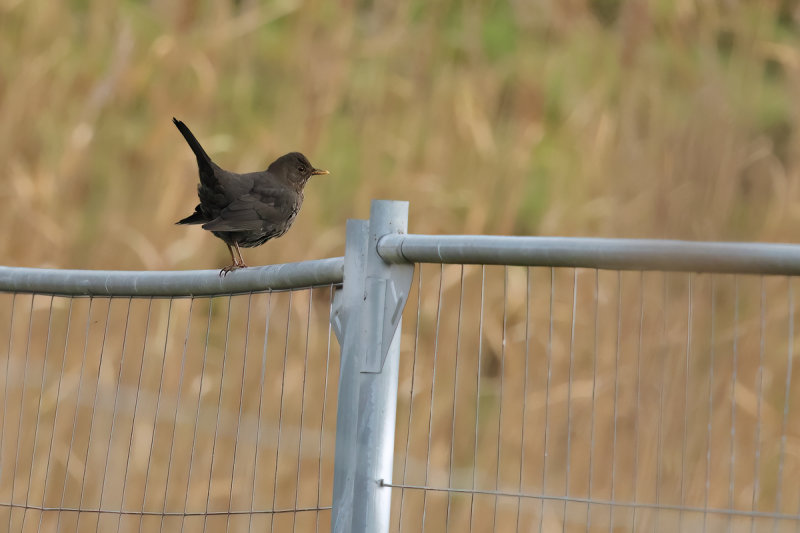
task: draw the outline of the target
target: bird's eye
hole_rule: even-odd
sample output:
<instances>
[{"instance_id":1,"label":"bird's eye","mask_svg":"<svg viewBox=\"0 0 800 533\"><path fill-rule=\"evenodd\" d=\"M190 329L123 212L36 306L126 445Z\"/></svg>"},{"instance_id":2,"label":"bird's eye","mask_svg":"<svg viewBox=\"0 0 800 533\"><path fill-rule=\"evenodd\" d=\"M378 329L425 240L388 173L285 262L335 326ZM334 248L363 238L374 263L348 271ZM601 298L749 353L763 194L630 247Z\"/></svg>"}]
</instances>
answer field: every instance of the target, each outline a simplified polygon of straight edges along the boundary
<instances>
[{"instance_id":1,"label":"bird's eye","mask_svg":"<svg viewBox=\"0 0 800 533\"><path fill-rule=\"evenodd\" d=\"M306 167L302 165L301 165L297 167L297 169L300 173L304 173L306 171Z\"/></svg>"}]
</instances>

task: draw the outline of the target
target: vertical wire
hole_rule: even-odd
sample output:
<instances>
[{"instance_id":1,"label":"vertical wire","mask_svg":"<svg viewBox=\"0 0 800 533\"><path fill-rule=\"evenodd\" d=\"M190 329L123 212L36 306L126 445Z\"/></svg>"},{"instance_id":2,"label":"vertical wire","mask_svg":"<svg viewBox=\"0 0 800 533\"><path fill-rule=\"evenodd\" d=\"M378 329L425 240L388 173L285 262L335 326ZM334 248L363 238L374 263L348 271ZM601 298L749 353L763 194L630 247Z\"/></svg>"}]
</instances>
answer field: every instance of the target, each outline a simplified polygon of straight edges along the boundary
<instances>
[{"instance_id":1,"label":"vertical wire","mask_svg":"<svg viewBox=\"0 0 800 533\"><path fill-rule=\"evenodd\" d=\"M289 290L289 299L287 309L287 323L286 328L282 376L281 382L277 439L274 467L274 475L273 490L272 507L270 517L270 531L273 532L278 479L279 452L282 434L282 417L284 398L284 393L286 374L286 370L290 339L289 332L290 334L291 313L293 297L293 292Z\"/></svg>"},{"instance_id":2,"label":"vertical wire","mask_svg":"<svg viewBox=\"0 0 800 533\"><path fill-rule=\"evenodd\" d=\"M301 462L302 456L303 428L305 403L305 397L308 367L308 358L310 335L311 315L313 299L313 289L308 289L309 295L306 336L305 343L304 366L302 383L301 388L300 417L299 428L298 451L294 508L298 509L300 479ZM297 511L292 514L292 531L295 531Z\"/></svg>"},{"instance_id":3,"label":"vertical wire","mask_svg":"<svg viewBox=\"0 0 800 533\"><path fill-rule=\"evenodd\" d=\"M79 503L79 508L83 508L83 501L86 482L86 476L89 454L91 448L94 425L95 414L97 407L97 398L99 394L100 384L100 373L107 340L110 321L111 298L108 298L108 303L105 324L101 344L100 353L98 357L97 370L97 383L95 387L94 397L92 403L92 408L90 416L90 423L86 448L86 451L83 462L84 468L81 484ZM99 523L100 516L99 513L97 517ZM80 510L77 518L80 519Z\"/></svg>"},{"instance_id":4,"label":"vertical wire","mask_svg":"<svg viewBox=\"0 0 800 533\"><path fill-rule=\"evenodd\" d=\"M591 528L592 503L591 503L593 488L593 460L595 448L595 434L596 400L597 368L599 334L598 320L599 308L599 270L595 268L594 301L594 346L593 369L590 435L589 472L589 477L588 492L587 496L590 501L587 505L587 524L586 531L589 532Z\"/></svg>"},{"instance_id":5,"label":"vertical wire","mask_svg":"<svg viewBox=\"0 0 800 533\"><path fill-rule=\"evenodd\" d=\"M735 293L734 298L734 320L733 343L733 367L730 394L731 398L731 428L729 486L729 509L734 510L735 466L736 409L735 390L737 381L738 353L739 317L739 280L738 276L734 276L734 289ZM728 529L730 529L732 519L731 515L728 515Z\"/></svg>"},{"instance_id":6,"label":"vertical wire","mask_svg":"<svg viewBox=\"0 0 800 533\"><path fill-rule=\"evenodd\" d=\"M31 487L33 480L34 467L35 463L39 429L41 421L41 414L42 398L45 392L47 361L47 354L49 349L50 343L52 321L53 305L54 296L51 295L49 304L48 317L47 333L43 357L42 376L40 387L40 391L37 408L36 422L34 428L34 436L31 454L31 464L25 500L25 509L20 530L24 532L25 522L28 514L27 510L29 503ZM43 514L42 510L38 514ZM42 507L44 506L42 500Z\"/></svg>"},{"instance_id":7,"label":"vertical wire","mask_svg":"<svg viewBox=\"0 0 800 533\"><path fill-rule=\"evenodd\" d=\"M328 381L330 362L331 335L332 327L331 321L328 321L326 357L325 375L322 404L322 408L318 449L319 451L318 470L317 483L316 516L315 533L319 532L319 522L321 502L321 488L322 482L321 475L323 455L323 443L328 386ZM332 315L333 308L334 286L331 284L329 296L329 309L328 318Z\"/></svg>"},{"instance_id":8,"label":"vertical wire","mask_svg":"<svg viewBox=\"0 0 800 533\"><path fill-rule=\"evenodd\" d=\"M141 381L143 372L147 343L149 336L152 308L153 296L148 299L148 307L141 358L140 359L140 366L137 381L135 398L130 430L128 446L126 457L127 456L123 477L122 493L120 503L120 511L124 510L125 498L127 490L128 472L130 466L133 437L136 425L136 417L141 387ZM117 531L119 531L121 524L122 514L117 515Z\"/></svg>"},{"instance_id":9,"label":"vertical wire","mask_svg":"<svg viewBox=\"0 0 800 533\"><path fill-rule=\"evenodd\" d=\"M622 323L622 278L621 271L617 271L618 285L618 304L617 313L618 315L615 354L614 375L613 427L612 451L611 464L611 480L610 484L611 496L611 501L615 501L615 477L616 470L615 466L617 443L618 402L620 346ZM614 514L615 506L612 502L609 510L609 532L613 532Z\"/></svg>"},{"instance_id":10,"label":"vertical wire","mask_svg":"<svg viewBox=\"0 0 800 533\"><path fill-rule=\"evenodd\" d=\"M31 486L33 482L33 477L39 429L41 424L41 415L42 399L45 393L47 362L48 358L47 356L50 345L54 296L50 295L47 330L45 346L43 357L42 376L41 381L39 398L37 404L37 412L35 425L31 459L31 465L25 501L25 508L29 505ZM21 531L24 531L25 518L27 517L27 511L23 516Z\"/></svg>"},{"instance_id":11,"label":"vertical wire","mask_svg":"<svg viewBox=\"0 0 800 533\"><path fill-rule=\"evenodd\" d=\"M203 527L202 531L206 532L213 480L213 468L216 455L216 446L218 434L220 417L222 410L222 402L224 390L224 377L227 364L229 343L230 331L231 305L233 296L229 295L228 300L225 335L222 362L222 366L220 374L220 383L216 417L213 437L211 443L211 457L207 490L205 511L203 519Z\"/></svg>"},{"instance_id":12,"label":"vertical wire","mask_svg":"<svg viewBox=\"0 0 800 533\"><path fill-rule=\"evenodd\" d=\"M502 333L500 373L499 396L499 402L497 430L498 434L498 441L496 457L496 469L495 490L499 492L500 467L502 436L501 430L502 426L504 387L505 350L506 346L507 318L508 296L508 266L504 265L504 273L503 300L504 298ZM495 494L493 521L492 529L494 530L496 526L497 510L499 497Z\"/></svg>"},{"instance_id":13,"label":"vertical wire","mask_svg":"<svg viewBox=\"0 0 800 533\"><path fill-rule=\"evenodd\" d=\"M570 465L571 445L571 436L572 396L571 398L574 367L574 346L576 322L577 291L578 273L577 268L573 268L573 293L571 315L571 325L569 347L569 362L567 392L567 434L566 457L565 480L565 497L569 498ZM567 502L564 500L563 509L563 523L566 523Z\"/></svg>"},{"instance_id":14,"label":"vertical wire","mask_svg":"<svg viewBox=\"0 0 800 533\"><path fill-rule=\"evenodd\" d=\"M66 458L64 470L65 474L59 507L64 507L67 483L69 478L69 468L77 425L78 413L80 409L80 400L85 364L89 341L89 331L91 323L91 316L92 306L94 301L93 297L90 297L88 306L87 315L84 338L85 340L79 376L78 387L76 395L75 411L73 415L72 430L70 441L66 451ZM56 530L60 530L60 524L62 512L58 511ZM13 498L13 484L12 486L12 500ZM9 522L9 531L11 531Z\"/></svg>"},{"instance_id":15,"label":"vertical wire","mask_svg":"<svg viewBox=\"0 0 800 533\"><path fill-rule=\"evenodd\" d=\"M69 301L64 346L62 357L61 369L59 375L57 388L55 398L55 405L53 421L53 427L48 448L47 459L45 470L45 477L43 485L42 498L43 506L46 499L48 482L50 469L50 462L52 455L52 447L55 435L60 402L58 401L60 394L61 386L63 378L67 353L72 314L73 297ZM36 532L40 531L44 513L40 513ZM2 456L2 442L0 439L0 459ZM7 405L4 397L4 406ZM13 310L13 299L12 301L12 312ZM7 368L6 373L9 373Z\"/></svg>"},{"instance_id":16,"label":"vertical wire","mask_svg":"<svg viewBox=\"0 0 800 533\"><path fill-rule=\"evenodd\" d=\"M791 277L787 277L788 293L788 340L787 362L783 408L783 414L777 477L776 486L776 500L775 509L779 514L782 504L782 492L784 465L786 454L787 431L791 385L791 379L793 362L794 324L794 312L793 289L791 281ZM773 531L777 528L778 521L776 517L773 523Z\"/></svg>"},{"instance_id":17,"label":"vertical wire","mask_svg":"<svg viewBox=\"0 0 800 533\"><path fill-rule=\"evenodd\" d=\"M766 316L765 312L766 306L766 296L764 275L760 276L760 314L759 345L759 359L756 380L757 397L756 424L754 442L755 454L753 476L754 481L753 488L751 510L756 512L756 503L760 488L760 459L761 455L760 446L761 422L762 418L763 378L763 371L765 347L765 340ZM755 531L755 517L751 515L750 529L751 533Z\"/></svg>"},{"instance_id":18,"label":"vertical wire","mask_svg":"<svg viewBox=\"0 0 800 533\"><path fill-rule=\"evenodd\" d=\"M101 478L99 509L103 508L103 502L105 483L107 478L109 461L111 447L111 443L116 425L117 402L119 397L119 393L123 366L125 357L125 350L126 346L131 304L132 298L128 296L128 302L125 319L120 359L114 402L112 410L112 421L108 441L106 447L106 456L104 469L102 479ZM97 516L96 531L98 533L101 516Z\"/></svg>"},{"instance_id":19,"label":"vertical wire","mask_svg":"<svg viewBox=\"0 0 800 533\"><path fill-rule=\"evenodd\" d=\"M210 334L212 317L212 313L214 298L208 299L208 308L206 334L197 395L197 405L196 409L192 442L189 461L189 466L183 508L185 513L187 512L189 495L191 484L191 478L193 469L199 423L199 419L201 406L203 385L205 381L205 369L207 360ZM181 522L180 532L183 532L186 520L185 516Z\"/></svg>"},{"instance_id":20,"label":"vertical wire","mask_svg":"<svg viewBox=\"0 0 800 533\"><path fill-rule=\"evenodd\" d=\"M656 481L656 504L661 504L661 490L663 455L663 440L662 435L663 431L664 393L664 388L665 362L667 358L669 350L668 329L669 296L668 283L668 272L663 272L663 311L662 334L662 347L661 362L659 372L659 407L657 437L657 458ZM654 524L653 530L657 532L660 521L660 509L656 509Z\"/></svg>"},{"instance_id":21,"label":"vertical wire","mask_svg":"<svg viewBox=\"0 0 800 533\"><path fill-rule=\"evenodd\" d=\"M185 373L185 365L189 340L190 336L192 314L194 306L195 297L191 296L187 316L187 321L181 358L180 374L175 402L175 409L173 415L173 423L172 430L169 441L170 445L167 462L167 476L165 481L164 496L159 531L163 531L163 527L165 518L171 477L171 467L174 450L175 436L178 423L178 413L183 390L183 386Z\"/></svg>"},{"instance_id":22,"label":"vertical wire","mask_svg":"<svg viewBox=\"0 0 800 533\"><path fill-rule=\"evenodd\" d=\"M451 444L449 466L448 487L453 487L453 471L455 443L456 408L456 403L458 391L458 364L461 342L461 331L464 289L464 266L462 263L460 275L460 284L459 305L457 321L456 344L454 363L454 386L453 403L451 415L452 419L451 432ZM445 521L445 531L449 531L449 521L452 499L452 494L447 492L447 505Z\"/></svg>"},{"instance_id":23,"label":"vertical wire","mask_svg":"<svg viewBox=\"0 0 800 533\"><path fill-rule=\"evenodd\" d=\"M231 473L231 480L228 491L228 512L226 515L226 532L229 531L232 505L233 489L237 460L236 460L238 445L240 437L240 432L244 399L245 380L249 340L252 300L253 292L251 291L248 295L246 323L245 328L245 337L244 341L242 370L239 401L236 429L236 436L234 442L232 458L233 462Z\"/></svg>"},{"instance_id":24,"label":"vertical wire","mask_svg":"<svg viewBox=\"0 0 800 533\"><path fill-rule=\"evenodd\" d=\"M440 276L439 289L436 318L436 331L434 341L434 349L432 369L432 376L430 398L428 429L427 456L424 486L427 487L429 478L431 459L432 431L432 421L434 414L434 404L435 396L438 353L441 311L443 295L444 262L440 266ZM423 492L423 507L421 531L424 531L425 527L427 506L427 488Z\"/></svg>"},{"instance_id":25,"label":"vertical wire","mask_svg":"<svg viewBox=\"0 0 800 533\"><path fill-rule=\"evenodd\" d=\"M256 481L259 469L258 458L258 449L261 442L261 432L262 428L261 423L264 385L265 381L267 353L269 334L269 330L272 308L272 291L269 291L267 310L265 317L264 339L262 351L260 381L259 385L256 436L256 443L254 449L253 466L253 479L250 493L251 497L248 522L248 532L252 527L252 521L255 503Z\"/></svg>"},{"instance_id":26,"label":"vertical wire","mask_svg":"<svg viewBox=\"0 0 800 533\"><path fill-rule=\"evenodd\" d=\"M523 404L521 424L520 470L518 488L518 493L522 494L525 462L525 426L527 411L528 381L529 367L530 327L530 305L532 293L531 288L531 267L526 267L526 295L525 324L525 353L524 372L523 395ZM519 531L521 514L522 499L518 498L516 525L517 532Z\"/></svg>"},{"instance_id":27,"label":"vertical wire","mask_svg":"<svg viewBox=\"0 0 800 533\"><path fill-rule=\"evenodd\" d=\"M171 297L168 304L164 343L163 351L161 361L161 368L155 409L152 428L152 433L147 461L147 465L145 469L144 486L142 496L142 504L141 511L144 512L146 504L150 471L152 460L154 446L159 419L160 405L162 393L164 373L166 362L168 343L171 321L171 312L173 301ZM139 521L139 530L141 533L144 516ZM164 496L166 500L166 491Z\"/></svg>"},{"instance_id":28,"label":"vertical wire","mask_svg":"<svg viewBox=\"0 0 800 533\"><path fill-rule=\"evenodd\" d=\"M472 481L472 489L474 492L476 485L477 457L479 428L479 411L481 398L480 395L480 386L482 351L483 327L485 291L485 265L481 265L481 290L479 328L479 334L478 355L476 379L475 423L474 447ZM474 512L474 494L470 494L470 506L469 529L470 533L472 532L472 527Z\"/></svg>"},{"instance_id":29,"label":"vertical wire","mask_svg":"<svg viewBox=\"0 0 800 533\"><path fill-rule=\"evenodd\" d=\"M706 469L704 493L703 531L706 531L707 527L711 472L711 443L713 435L712 430L713 408L714 380L714 371L716 350L715 345L716 338L715 331L716 323L715 316L716 312L715 283L715 278L712 274L711 283L711 315L710 338L709 388L708 401L707 441L706 454ZM682 497L681 504L684 504ZM688 409L685 405L684 410Z\"/></svg>"},{"instance_id":30,"label":"vertical wire","mask_svg":"<svg viewBox=\"0 0 800 533\"><path fill-rule=\"evenodd\" d=\"M547 466L547 460L549 440L549 403L550 399L549 395L552 371L552 350L553 328L553 317L555 290L555 271L553 267L550 267L550 289L549 312L549 328L547 349L546 356L547 376L545 390L545 400L544 404L545 412L543 459L541 486L541 494L545 494ZM541 508L538 531L542 533L544 512L545 510L545 498L541 499Z\"/></svg>"},{"instance_id":31,"label":"vertical wire","mask_svg":"<svg viewBox=\"0 0 800 533\"><path fill-rule=\"evenodd\" d=\"M416 322L411 374L411 381L409 393L409 411L407 425L407 436L405 448L403 468L403 484L406 484L407 467L409 452L411 433L411 425L413 410L413 402L415 379L415 374L419 336L421 311L421 289L423 282L422 271L423 269L420 264L419 269L418 281ZM405 493L405 487L401 491L398 515L398 531L402 531L403 516L403 509Z\"/></svg>"},{"instance_id":32,"label":"vertical wire","mask_svg":"<svg viewBox=\"0 0 800 533\"><path fill-rule=\"evenodd\" d=\"M22 424L24 417L24 404L25 393L28 377L30 345L32 332L34 309L34 302L36 295L32 293L29 314L29 320L27 338L24 356L24 368L20 399L19 418L15 454L14 466L11 477L11 490L9 500L9 531L11 531L11 524L13 516L15 485L19 463L19 452L21 447L22 428ZM25 510L23 508L23 518L25 514Z\"/></svg>"},{"instance_id":33,"label":"vertical wire","mask_svg":"<svg viewBox=\"0 0 800 533\"><path fill-rule=\"evenodd\" d=\"M5 442L5 430L8 414L8 403L7 398L9 379L11 352L12 353L15 308L17 293L12 293L12 299L10 313L8 342L5 369L5 373L3 397L3 422L0 428L0 468L2 468L3 453ZM9 522L13 511L11 505L13 502L13 493L9 500Z\"/></svg>"},{"instance_id":34,"label":"vertical wire","mask_svg":"<svg viewBox=\"0 0 800 533\"><path fill-rule=\"evenodd\" d=\"M639 303L640 307L639 330L637 345L636 366L636 406L634 412L634 459L633 482L633 502L637 502L639 466L639 454L640 440L639 436L640 422L639 412L641 405L641 354L643 342L644 312L644 271L640 271L640 296ZM636 530L636 521L637 507L634 507L632 514L632 530Z\"/></svg>"},{"instance_id":35,"label":"vertical wire","mask_svg":"<svg viewBox=\"0 0 800 533\"><path fill-rule=\"evenodd\" d=\"M692 325L693 319L693 288L694 274L690 272L689 277L688 309L687 311L687 333L685 363L684 378L684 420L682 446L681 461L680 494L680 504L682 507L685 503L684 498L685 492L686 468L687 421L686 414L688 400L689 378L689 364L691 353ZM678 530L682 532L683 514L682 509L679 513L679 525ZM713 306L714 278L712 274L711 280L712 286L711 292L712 294L712 318L713 316Z\"/></svg>"}]
</instances>

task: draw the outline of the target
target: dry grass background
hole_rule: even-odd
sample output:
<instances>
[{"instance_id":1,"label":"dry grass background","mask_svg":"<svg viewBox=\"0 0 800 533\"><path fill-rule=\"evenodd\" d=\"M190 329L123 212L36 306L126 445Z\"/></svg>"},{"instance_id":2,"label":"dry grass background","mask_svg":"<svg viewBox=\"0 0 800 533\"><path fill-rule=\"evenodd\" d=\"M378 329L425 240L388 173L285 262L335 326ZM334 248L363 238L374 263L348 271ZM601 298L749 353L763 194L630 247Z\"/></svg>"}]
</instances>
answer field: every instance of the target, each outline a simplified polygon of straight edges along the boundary
<instances>
[{"instance_id":1,"label":"dry grass background","mask_svg":"<svg viewBox=\"0 0 800 533\"><path fill-rule=\"evenodd\" d=\"M258 169L288 150L301 150L333 175L309 184L306 205L289 237L250 253L254 264L341 254L345 219L367 216L369 199L378 197L411 200L411 229L422 232L631 236L793 241L798 217L798 100L797 8L793 2L549 2L420 3L181 2L146 5L130 2L68 2L42 9L39 3L4 1L1 9L0 159L3 163L3 227L0 250L7 264L92 268L208 268L227 260L224 247L201 231L171 225L194 206L196 173L192 155L170 121L172 115L185 119L221 166L242 171Z\"/></svg>"},{"instance_id":2,"label":"dry grass background","mask_svg":"<svg viewBox=\"0 0 800 533\"><path fill-rule=\"evenodd\" d=\"M300 150L333 174L309 184L304 208L288 236L246 254L252 265L341 255L346 218L366 218L372 197L411 200L410 227L413 232L565 235L778 241L793 242L800 217L800 107L800 7L796 1L727 2L582 0L521 2L213 2L26 2L3 0L0 4L0 225L0 255L6 265L124 269L216 268L228 261L224 245L201 230L172 225L195 205L196 169L191 153L169 120L173 115L185 120L220 166L241 171L257 170L285 151ZM542 396L549 313L549 271L535 272L532 314L535 387L523 391L519 332L528 300L518 270L511 269L507 327L518 341L506 343L505 392L498 396L503 324L503 271L491 270L485 304L484 337L463 343L466 369L481 350L487 420L498 420L511 450L530 461L481 466L483 488L514 482L523 471L522 488L536 494L543 442L529 440L544 429L543 405L552 425L546 488L563 495L568 463L572 495L588 490L589 471L610 465L608 431L617 419L622 429L614 463L620 499L675 501L678 479L691 505L728 506L746 509L756 491L756 509L797 513L798 425L782 425L783 399L797 413L796 387L785 393L790 301L785 280L766 280L766 360L759 374L760 281L742 277L739 299L730 278L719 279L714 315L710 309L710 279L696 277L696 348L688 386L683 378L689 277L669 277L669 313L662 312L663 280L656 274L623 274L620 386L624 409L615 416L610 399L619 305L615 274L600 273L600 333L594 346L593 272L579 271L576 315L572 315L572 272L556 271L550 392L568 388L572 316L577 317L572 372L579 399L568 414L562 396ZM91 406L57 390L57 372L42 380L43 358L24 382L29 300L18 296L9 347L6 443L15 442L18 415L36 412L41 394L62 407L60 431L68 432L73 411L82 425L91 423ZM417 435L427 436L436 319L438 267L427 267L418 352L414 359L415 302L407 310L397 449L404 447L409 405L418 405L410 421ZM437 477L448 471L450 455L469 466L470 439L454 447L450 433L453 389L442 369L433 426L444 432L410 442L409 480L418 483L428 461ZM174 388L181 357L182 332L166 345L144 341L142 309L128 338L153 358L147 369L169 368L164 382ZM536 502L522 509L520 531L563 528L585 529L586 509L567 513L550 503L537 515ZM84 471L74 465L104 457L87 439L71 464L59 453L33 477L72 475L78 488ZM44 328L62 319L66 302L37 296L31 317L39 356ZM291 376L301 375L307 293L297 293L293 314ZM440 320L437 365L452 364L458 329L456 310L449 306ZM122 348L110 343L103 359L109 367L86 382L114 398ZM614 517L617 529L676 529L670 517L620 511ZM481 270L466 269L464 302L472 322L461 330L475 335ZM224 348L225 311L213 313L211 361L245 349L238 344ZM215 368L205 390L197 368L186 375L213 413L223 379ZM315 299L313 355L324 357L326 304L324 296ZM29 426L22 425L23 465L47 456ZM422 508L407 491L404 522L392 520L403 531L419 530ZM153 426L141 421L133 457L145 469ZM531 407L524 454L514 422L523 396ZM153 315L162 336L168 319L182 325L187 301ZM442 294L448 306L459 299L459 275L448 267ZM79 376L83 343L65 356L70 384ZM602 498L610 497L610 469L591 477ZM97 357L104 318L91 325L89 356ZM426 530L441 530L441 509L428 502ZM599 431L593 454L586 453L585 426L593 418ZM315 502L317 471L311 466L301 500ZM143 478L131 478L131 508L142 508ZM96 505L102 479L93 477L81 502ZM115 301L110 339L121 342L120 301ZM455 504L449 527L468 525L470 513ZM687 389L703 407L697 417L684 415ZM250 388L242 407L249 417L263 400ZM609 530L608 508L597 508L591 527ZM0 452L4 472L19 461L8 443ZM691 423L689 452L670 439ZM198 480L201 487L229 486L231 473L222 469L217 481ZM589 382L602 384L595 407L585 401ZM192 338L189 360L200 361L203 336ZM479 510L472 530L488 530L490 513ZM560 456L567 434L576 437L571 461ZM752 414L763 376L765 415ZM158 373L148 377L145 397L157 399ZM733 492L728 473L730 441L736 444ZM477 393L465 390L455 405L475 406ZM226 491L215 488L212 504L227 509ZM30 472L23 469L13 500L20 500ZM281 479L281 493L295 494L290 472ZM233 450L235 439L225 434L216 450ZM480 437L496 444L498 429L490 425ZM640 448L645 466L634 469L629 457ZM5 299L0 324L10 324L10 297ZM266 472L263 506L270 507L270 472ZM242 458L243 474L253 484L253 465ZM761 474L752 465L756 447L763 453ZM409 397L412 360L420 377ZM711 346L723 366L710 373ZM755 421L761 420L762 447L755 446ZM656 432L669 446L645 446ZM12 496L7 477L0 488L4 502ZM95 515L83 515L86 530L95 530ZM456 419L470 430L469 407ZM280 338L285 322L275 324L269 339ZM236 410L236 387L224 396ZM202 508L202 489L188 500ZM95 415L102 428L110 420L105 412ZM116 502L118 484L104 488ZM663 408L652 390L665 390ZM637 405L637 384L648 384ZM285 294L276 308L289 313ZM711 316L715 316L715 341L710 340ZM122 521L137 531L138 517ZM261 301L254 319L267 313ZM497 456L496 446L480 457Z\"/></svg>"}]
</instances>

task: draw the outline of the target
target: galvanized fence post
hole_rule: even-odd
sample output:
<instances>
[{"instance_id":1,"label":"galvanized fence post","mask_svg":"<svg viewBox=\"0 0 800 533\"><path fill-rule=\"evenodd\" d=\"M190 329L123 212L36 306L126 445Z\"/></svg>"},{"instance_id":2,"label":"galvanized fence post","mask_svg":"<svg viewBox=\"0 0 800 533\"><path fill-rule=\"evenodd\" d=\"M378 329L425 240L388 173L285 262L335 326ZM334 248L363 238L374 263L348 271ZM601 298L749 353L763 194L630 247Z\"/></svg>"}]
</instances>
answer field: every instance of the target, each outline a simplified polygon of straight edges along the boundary
<instances>
[{"instance_id":1,"label":"galvanized fence post","mask_svg":"<svg viewBox=\"0 0 800 533\"><path fill-rule=\"evenodd\" d=\"M332 532L381 533L389 530L391 491L381 485L381 481L391 482L392 474L402 308L407 299L413 274L413 264L388 264L377 254L377 242L382 236L393 233L407 233L408 202L372 201L370 221L348 220L343 290L337 294L331 319L341 346L341 361L338 402L332 520Z\"/></svg>"}]
</instances>

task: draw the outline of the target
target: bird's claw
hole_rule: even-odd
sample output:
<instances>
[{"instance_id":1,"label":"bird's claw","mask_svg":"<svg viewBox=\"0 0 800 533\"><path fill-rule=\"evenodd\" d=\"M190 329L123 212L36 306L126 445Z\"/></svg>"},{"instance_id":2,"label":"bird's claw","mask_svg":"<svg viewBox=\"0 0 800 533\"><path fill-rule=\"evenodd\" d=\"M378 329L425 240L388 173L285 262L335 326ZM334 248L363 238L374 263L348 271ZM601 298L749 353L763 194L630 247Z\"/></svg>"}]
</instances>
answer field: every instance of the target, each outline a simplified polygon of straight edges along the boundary
<instances>
[{"instance_id":1,"label":"bird's claw","mask_svg":"<svg viewBox=\"0 0 800 533\"><path fill-rule=\"evenodd\" d=\"M221 277L225 277L229 273L235 270L248 267L243 263L234 263L221 269L219 275Z\"/></svg>"}]
</instances>

